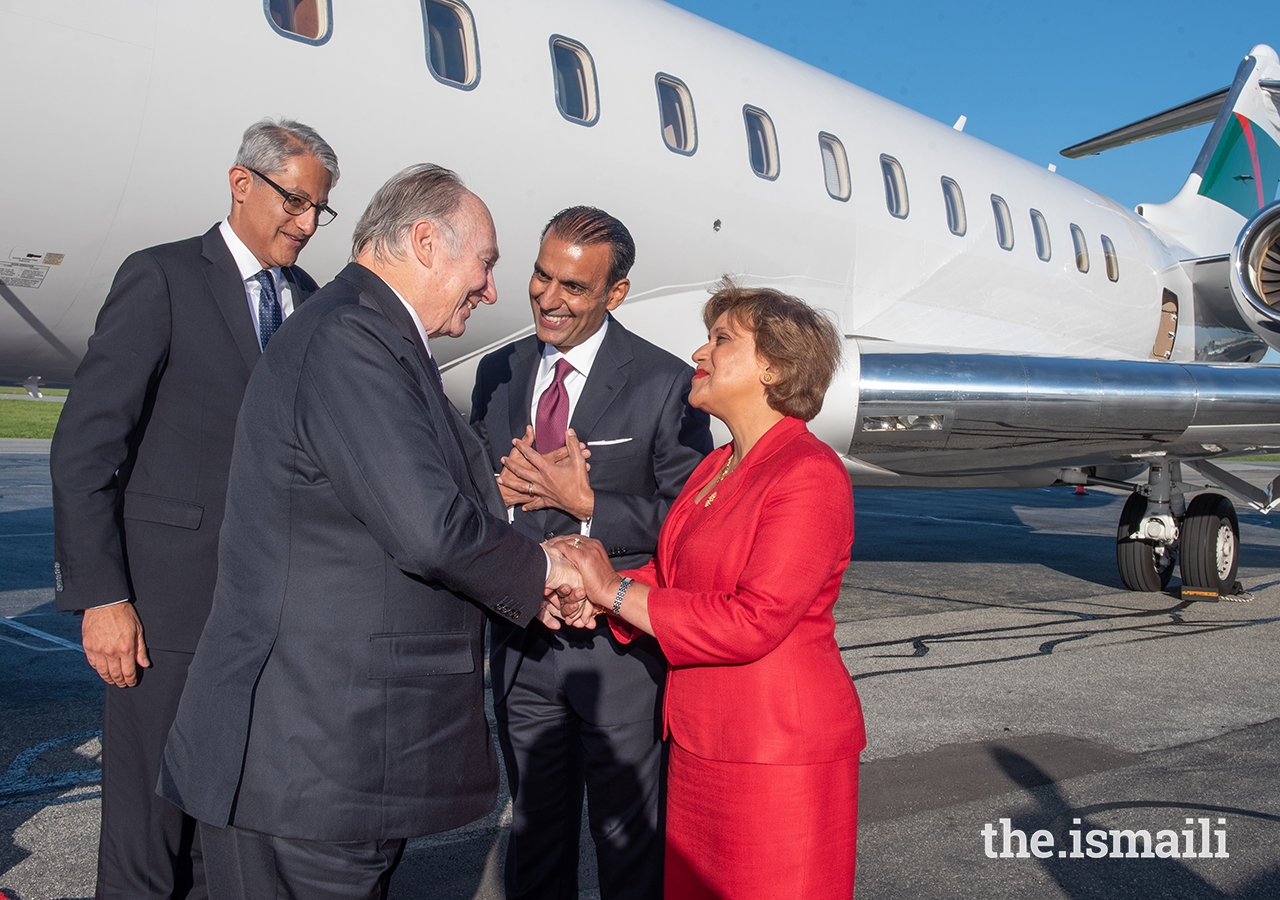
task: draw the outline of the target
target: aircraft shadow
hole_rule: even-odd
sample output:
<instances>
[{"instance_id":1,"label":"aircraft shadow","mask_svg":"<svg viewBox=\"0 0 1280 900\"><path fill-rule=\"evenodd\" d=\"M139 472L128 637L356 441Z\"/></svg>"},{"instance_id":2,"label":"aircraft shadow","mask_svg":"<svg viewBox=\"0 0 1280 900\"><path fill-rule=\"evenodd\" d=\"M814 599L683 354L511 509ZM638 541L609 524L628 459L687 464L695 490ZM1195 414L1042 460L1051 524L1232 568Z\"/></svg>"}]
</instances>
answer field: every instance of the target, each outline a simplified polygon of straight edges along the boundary
<instances>
[{"instance_id":1,"label":"aircraft shadow","mask_svg":"<svg viewBox=\"0 0 1280 900\"><path fill-rule=\"evenodd\" d=\"M855 540L852 556L855 563L945 563L1004 565L1037 565L1100 587L1124 590L1115 562L1115 531L1125 496L1093 489L1079 495L1068 485L1045 489L932 491L928 490L855 489ZM1241 555L1247 564L1251 548L1246 544ZM1176 573L1169 589L1175 590L1179 584Z\"/></svg>"},{"instance_id":2,"label":"aircraft shadow","mask_svg":"<svg viewBox=\"0 0 1280 900\"><path fill-rule=\"evenodd\" d=\"M1035 859L1068 897L1092 900L1129 900L1134 897L1175 897L1181 900L1259 900L1280 896L1280 868L1272 867L1229 893L1215 886L1176 858L1113 858L1110 852L1102 858L1062 857L1056 849L1048 857ZM1038 807L1033 812L1012 816L1012 827L1029 836L1040 829L1050 832L1056 839L1055 847L1070 846L1066 837L1072 828L1086 836L1093 828L1107 833L1109 827L1088 815L1122 806L1126 809L1176 809L1208 816L1214 813L1256 817L1276 821L1279 817L1251 810L1191 805L1187 807L1160 801L1123 803L1073 809L1050 777L1031 760L1016 752L997 746L991 754L1009 778L1019 784ZM1002 838L995 837L995 851L1002 851ZM1128 840L1119 842L1123 851L1128 852ZM1110 834L1106 846L1113 846Z\"/></svg>"}]
</instances>

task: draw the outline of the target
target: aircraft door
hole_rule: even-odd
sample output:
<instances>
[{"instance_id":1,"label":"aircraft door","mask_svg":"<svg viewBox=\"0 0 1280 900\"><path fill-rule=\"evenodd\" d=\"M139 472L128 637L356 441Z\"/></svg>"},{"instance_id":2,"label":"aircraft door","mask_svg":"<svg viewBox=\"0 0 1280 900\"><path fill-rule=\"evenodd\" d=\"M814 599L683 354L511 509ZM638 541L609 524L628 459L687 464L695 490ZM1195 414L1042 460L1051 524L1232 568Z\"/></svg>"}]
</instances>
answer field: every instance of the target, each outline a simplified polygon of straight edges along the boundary
<instances>
[{"instance_id":1,"label":"aircraft door","mask_svg":"<svg viewBox=\"0 0 1280 900\"><path fill-rule=\"evenodd\" d=\"M1150 357L1152 359L1165 360L1170 359L1176 339L1178 316L1178 296L1167 288L1163 290L1160 321Z\"/></svg>"}]
</instances>

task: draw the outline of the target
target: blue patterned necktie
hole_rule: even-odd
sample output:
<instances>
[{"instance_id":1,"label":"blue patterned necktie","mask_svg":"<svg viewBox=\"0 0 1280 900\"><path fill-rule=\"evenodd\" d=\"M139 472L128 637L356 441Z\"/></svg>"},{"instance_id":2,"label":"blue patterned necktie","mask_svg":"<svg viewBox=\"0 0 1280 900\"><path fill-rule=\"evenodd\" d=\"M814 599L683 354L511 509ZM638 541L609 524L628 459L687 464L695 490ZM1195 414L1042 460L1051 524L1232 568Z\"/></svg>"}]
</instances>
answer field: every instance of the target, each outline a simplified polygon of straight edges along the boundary
<instances>
[{"instance_id":1,"label":"blue patterned necktie","mask_svg":"<svg viewBox=\"0 0 1280 900\"><path fill-rule=\"evenodd\" d=\"M428 352L427 355L428 360L437 385L441 390L443 392L442 378L438 364L435 360L433 355Z\"/></svg>"},{"instance_id":2,"label":"blue patterned necktie","mask_svg":"<svg viewBox=\"0 0 1280 900\"><path fill-rule=\"evenodd\" d=\"M277 296L275 284L271 274L268 270L264 269L257 273L254 277L261 286L258 309L259 313L259 335L261 347L264 351L270 339L280 326L283 318L282 309Z\"/></svg>"}]
</instances>

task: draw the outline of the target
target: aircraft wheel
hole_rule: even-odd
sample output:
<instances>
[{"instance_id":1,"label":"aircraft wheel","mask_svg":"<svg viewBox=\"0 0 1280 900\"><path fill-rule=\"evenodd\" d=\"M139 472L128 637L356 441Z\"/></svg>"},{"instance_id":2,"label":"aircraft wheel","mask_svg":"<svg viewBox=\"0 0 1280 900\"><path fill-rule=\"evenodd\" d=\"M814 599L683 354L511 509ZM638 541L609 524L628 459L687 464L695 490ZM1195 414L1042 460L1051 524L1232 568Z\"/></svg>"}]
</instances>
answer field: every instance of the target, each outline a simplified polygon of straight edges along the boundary
<instances>
[{"instance_id":1,"label":"aircraft wheel","mask_svg":"<svg viewBox=\"0 0 1280 900\"><path fill-rule=\"evenodd\" d=\"M1229 592L1234 584L1238 568L1239 546L1239 528L1237 515L1231 500L1219 494L1205 493L1194 497L1188 506L1182 529L1181 544L1182 548L1181 575L1184 586L1220 594Z\"/></svg>"},{"instance_id":2,"label":"aircraft wheel","mask_svg":"<svg viewBox=\"0 0 1280 900\"><path fill-rule=\"evenodd\" d=\"M1154 592L1164 590L1170 581L1176 561L1176 557L1172 547L1158 547L1150 541L1131 538L1146 512L1147 498L1136 492L1130 495L1123 508L1117 531L1117 560L1120 576L1125 586L1131 591Z\"/></svg>"}]
</instances>

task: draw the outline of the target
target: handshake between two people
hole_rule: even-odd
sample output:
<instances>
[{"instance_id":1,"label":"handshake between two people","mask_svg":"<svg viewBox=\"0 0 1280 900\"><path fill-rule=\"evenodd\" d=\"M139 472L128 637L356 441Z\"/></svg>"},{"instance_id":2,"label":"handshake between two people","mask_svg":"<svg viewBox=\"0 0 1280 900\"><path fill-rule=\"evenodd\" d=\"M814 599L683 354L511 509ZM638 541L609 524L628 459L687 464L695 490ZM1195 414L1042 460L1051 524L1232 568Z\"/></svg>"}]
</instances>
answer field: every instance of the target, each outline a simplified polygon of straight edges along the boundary
<instances>
[{"instance_id":1,"label":"handshake between two people","mask_svg":"<svg viewBox=\"0 0 1280 900\"><path fill-rule=\"evenodd\" d=\"M578 535L563 535L542 543L551 561L551 568L546 581L545 599L538 618L549 628L555 631L564 626L595 628L597 616L610 611L621 580L610 563L607 551L598 540Z\"/></svg>"}]
</instances>

